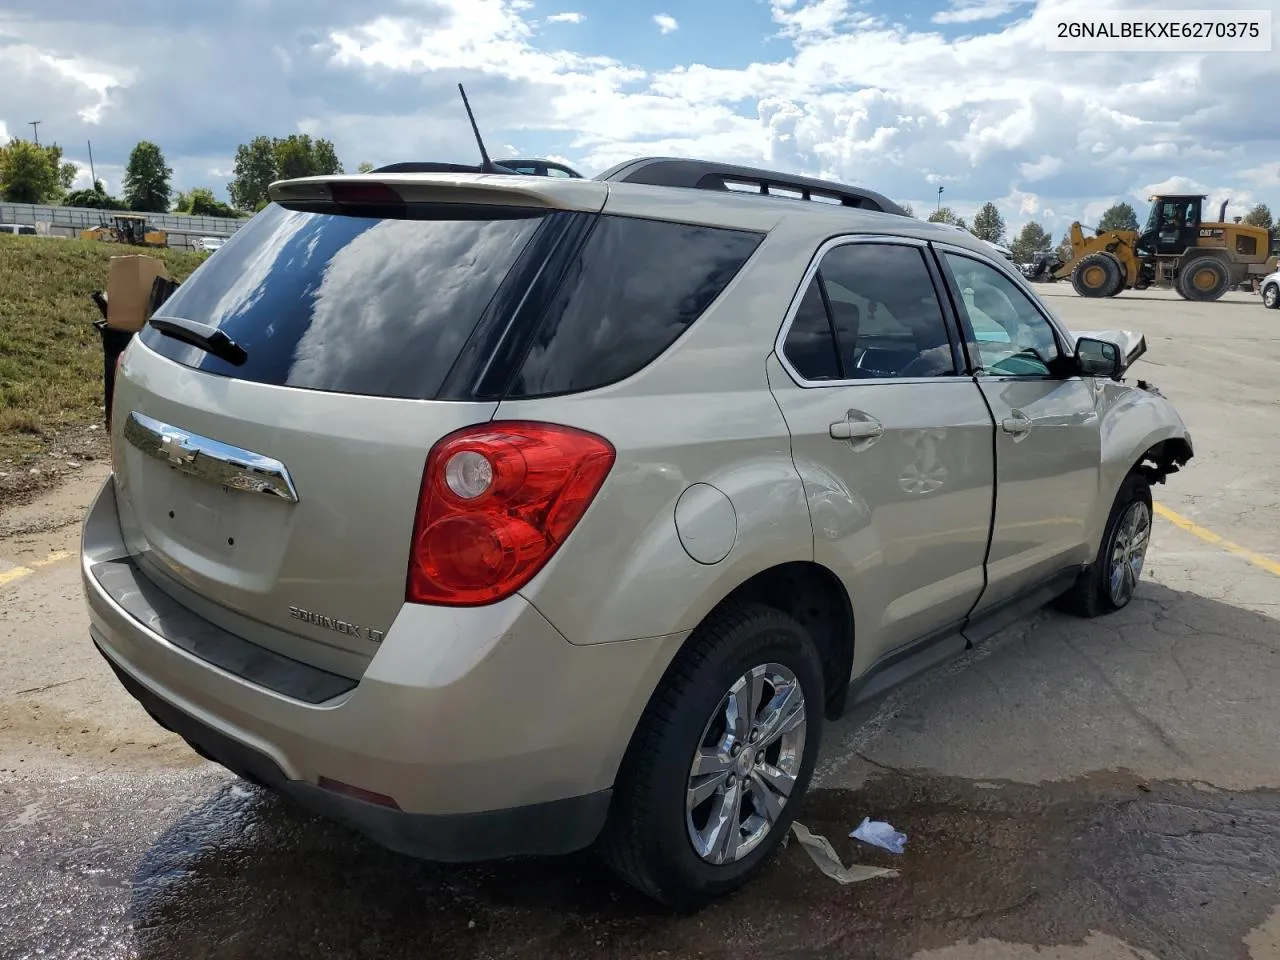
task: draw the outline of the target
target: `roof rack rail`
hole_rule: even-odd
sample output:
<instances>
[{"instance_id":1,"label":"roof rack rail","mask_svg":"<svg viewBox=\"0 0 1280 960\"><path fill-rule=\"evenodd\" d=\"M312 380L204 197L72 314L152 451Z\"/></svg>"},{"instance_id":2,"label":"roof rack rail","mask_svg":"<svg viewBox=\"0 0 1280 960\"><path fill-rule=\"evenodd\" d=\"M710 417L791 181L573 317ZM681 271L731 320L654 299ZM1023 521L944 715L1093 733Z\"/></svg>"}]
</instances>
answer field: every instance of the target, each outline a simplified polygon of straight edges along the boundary
<instances>
[{"instance_id":1,"label":"roof rack rail","mask_svg":"<svg viewBox=\"0 0 1280 960\"><path fill-rule=\"evenodd\" d=\"M482 173L481 167L477 165L422 161L406 161L388 164L374 169L370 173Z\"/></svg>"},{"instance_id":2,"label":"roof rack rail","mask_svg":"<svg viewBox=\"0 0 1280 960\"><path fill-rule=\"evenodd\" d=\"M496 160L492 162L493 172L514 175L557 176L550 170L557 170L563 177L582 179L582 175L566 165L539 158ZM482 165L474 165L442 162L422 161L405 161L390 164L374 169L371 173L481 173L486 172Z\"/></svg>"},{"instance_id":3,"label":"roof rack rail","mask_svg":"<svg viewBox=\"0 0 1280 960\"><path fill-rule=\"evenodd\" d=\"M566 165L558 162L540 158L509 158L492 161L497 165L525 175L552 176L562 175L570 178L583 179L581 173Z\"/></svg>"},{"instance_id":4,"label":"roof rack rail","mask_svg":"<svg viewBox=\"0 0 1280 960\"><path fill-rule=\"evenodd\" d=\"M720 191L755 193L761 195L830 203L849 207L909 216L902 207L875 191L846 184L763 169L691 159L648 157L626 161L599 175L597 180Z\"/></svg>"}]
</instances>

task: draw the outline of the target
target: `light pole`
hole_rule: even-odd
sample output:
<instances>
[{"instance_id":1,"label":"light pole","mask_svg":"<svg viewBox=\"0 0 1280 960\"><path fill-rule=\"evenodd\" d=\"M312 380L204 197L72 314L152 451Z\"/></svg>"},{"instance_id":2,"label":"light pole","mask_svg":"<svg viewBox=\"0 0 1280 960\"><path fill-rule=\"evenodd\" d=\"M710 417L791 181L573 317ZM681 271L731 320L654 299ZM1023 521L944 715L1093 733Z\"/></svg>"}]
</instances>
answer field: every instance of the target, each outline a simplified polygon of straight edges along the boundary
<instances>
[{"instance_id":1,"label":"light pole","mask_svg":"<svg viewBox=\"0 0 1280 960\"><path fill-rule=\"evenodd\" d=\"M937 192L937 201L936 212L940 211L941 199L944 189L943 185L939 185Z\"/></svg>"},{"instance_id":2,"label":"light pole","mask_svg":"<svg viewBox=\"0 0 1280 960\"><path fill-rule=\"evenodd\" d=\"M34 139L35 146L39 146L38 131L38 127L43 121L33 121L28 123L33 127Z\"/></svg>"}]
</instances>

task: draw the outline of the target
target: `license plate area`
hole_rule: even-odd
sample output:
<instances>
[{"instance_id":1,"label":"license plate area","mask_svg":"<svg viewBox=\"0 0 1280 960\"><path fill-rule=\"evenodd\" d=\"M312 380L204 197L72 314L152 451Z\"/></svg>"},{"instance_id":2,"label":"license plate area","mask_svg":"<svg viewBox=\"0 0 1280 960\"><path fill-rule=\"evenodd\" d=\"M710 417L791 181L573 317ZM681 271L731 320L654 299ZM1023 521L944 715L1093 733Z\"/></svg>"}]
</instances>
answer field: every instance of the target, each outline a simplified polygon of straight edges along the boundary
<instances>
[{"instance_id":1,"label":"license plate area","mask_svg":"<svg viewBox=\"0 0 1280 960\"><path fill-rule=\"evenodd\" d=\"M273 588L286 551L297 495L287 470L281 462L174 427L133 412L125 427L128 486L137 522L151 554L182 579L197 585L202 581L252 593L264 593Z\"/></svg>"}]
</instances>

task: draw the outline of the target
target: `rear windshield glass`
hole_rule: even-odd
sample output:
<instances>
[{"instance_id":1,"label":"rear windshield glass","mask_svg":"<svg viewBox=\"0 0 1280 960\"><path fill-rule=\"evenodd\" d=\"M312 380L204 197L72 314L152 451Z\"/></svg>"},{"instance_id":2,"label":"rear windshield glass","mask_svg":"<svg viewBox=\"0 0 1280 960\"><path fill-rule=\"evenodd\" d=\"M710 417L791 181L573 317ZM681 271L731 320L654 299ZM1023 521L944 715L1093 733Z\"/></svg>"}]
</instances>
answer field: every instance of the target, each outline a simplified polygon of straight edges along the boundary
<instances>
[{"instance_id":1,"label":"rear windshield glass","mask_svg":"<svg viewBox=\"0 0 1280 960\"><path fill-rule=\"evenodd\" d=\"M199 322L220 329L249 354L240 367L146 327L141 337L150 348L179 363L208 372L268 384L385 397L428 398L434 395L489 303L543 219L535 212L513 219L383 219L296 212L272 204L236 233L165 302L156 314Z\"/></svg>"}]
</instances>

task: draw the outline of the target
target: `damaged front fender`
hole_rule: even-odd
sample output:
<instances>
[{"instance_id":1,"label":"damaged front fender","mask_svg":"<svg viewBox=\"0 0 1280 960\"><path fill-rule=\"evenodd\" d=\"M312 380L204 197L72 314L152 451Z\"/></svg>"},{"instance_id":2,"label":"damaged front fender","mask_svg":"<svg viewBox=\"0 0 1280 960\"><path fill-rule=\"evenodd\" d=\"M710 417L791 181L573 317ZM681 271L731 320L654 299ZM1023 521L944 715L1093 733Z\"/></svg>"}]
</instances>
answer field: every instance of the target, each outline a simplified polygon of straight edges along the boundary
<instances>
[{"instance_id":1,"label":"damaged front fender","mask_svg":"<svg viewBox=\"0 0 1280 960\"><path fill-rule=\"evenodd\" d=\"M1132 384L1107 380L1097 382L1102 458L1098 510L1092 522L1095 542L1099 541L1116 494L1129 473L1136 469L1152 484L1164 483L1169 476L1179 471L1195 454L1190 433L1174 406L1154 385L1143 381Z\"/></svg>"}]
</instances>

